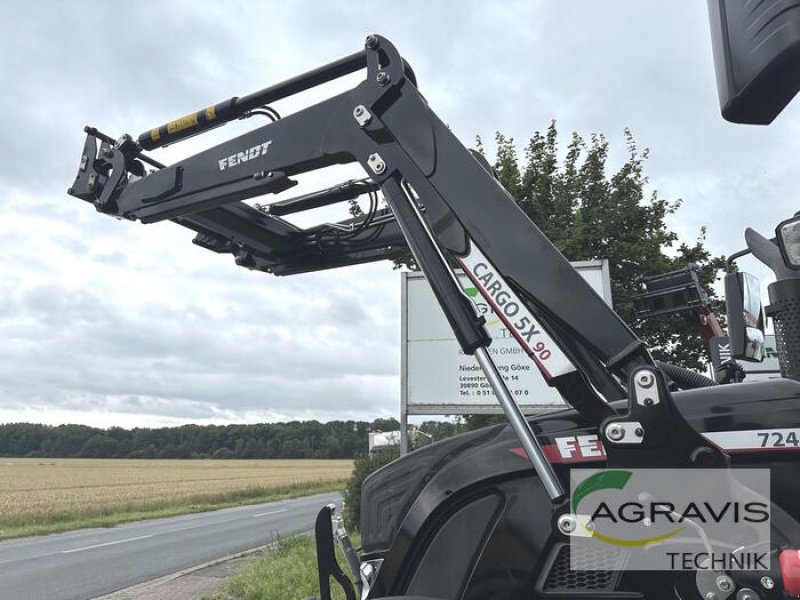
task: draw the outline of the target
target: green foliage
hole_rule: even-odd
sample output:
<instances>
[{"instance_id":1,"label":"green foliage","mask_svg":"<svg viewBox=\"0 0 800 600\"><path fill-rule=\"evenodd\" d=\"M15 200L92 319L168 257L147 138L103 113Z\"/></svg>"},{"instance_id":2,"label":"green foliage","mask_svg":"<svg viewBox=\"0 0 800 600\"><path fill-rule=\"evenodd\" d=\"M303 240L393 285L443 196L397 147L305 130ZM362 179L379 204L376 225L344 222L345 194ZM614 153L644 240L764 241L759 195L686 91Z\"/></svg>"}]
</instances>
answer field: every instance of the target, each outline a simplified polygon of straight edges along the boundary
<instances>
[{"instance_id":1,"label":"green foliage","mask_svg":"<svg viewBox=\"0 0 800 600\"><path fill-rule=\"evenodd\" d=\"M554 122L545 133L536 132L525 149L524 162L520 161L513 139L497 134L496 168L500 179L526 213L566 256L570 260L609 259L614 309L648 345L656 357L690 368L702 368L706 360L705 347L697 325L679 317L663 317L644 321L635 318L631 300L638 278L682 268L692 261L700 265L699 278L704 285L711 286L724 263L724 258L712 256L705 246L705 226L698 226L698 236L692 244L680 243L676 233L668 227L666 220L680 208L682 200L669 201L660 197L656 191L646 192L648 181L643 171L649 151L639 150L629 130L625 130L627 159L616 172L608 173L609 144L603 135L593 134L588 141L573 132L563 160L559 160L558 133Z\"/></svg>"},{"instance_id":2,"label":"green foliage","mask_svg":"<svg viewBox=\"0 0 800 600\"><path fill-rule=\"evenodd\" d=\"M301 598L319 595L319 586L314 539L306 534L286 538L281 538L274 542L271 549L265 556L243 568L225 582L224 592L212 597L213 600L226 600L233 598L240 600L284 600L288 598ZM342 600L344 596L339 586L332 581L332 600ZM338 564L349 574L343 554L337 543L336 550ZM356 534L350 539L355 547L360 543L360 538Z\"/></svg>"},{"instance_id":3,"label":"green foliage","mask_svg":"<svg viewBox=\"0 0 800 600\"><path fill-rule=\"evenodd\" d=\"M335 421L324 423L313 421L297 421L286 423L210 426L186 425L177 427L124 429L119 427L102 429L78 425L51 426L38 424L16 423L0 425L0 457L102 458L171 459L207 458L222 459L305 458L318 459L352 459L366 454L368 450L368 432L373 431L396 431L400 429L399 420L392 418L380 418L371 422L357 421ZM419 427L435 441L449 437L457 432L457 425L450 422L427 421ZM426 437L420 440L420 446L429 443Z\"/></svg>"},{"instance_id":4,"label":"green foliage","mask_svg":"<svg viewBox=\"0 0 800 600\"><path fill-rule=\"evenodd\" d=\"M217 459L221 459L225 460L237 458L235 452L229 449L224 447L218 449L213 453L212 458Z\"/></svg>"},{"instance_id":5,"label":"green foliage","mask_svg":"<svg viewBox=\"0 0 800 600\"><path fill-rule=\"evenodd\" d=\"M344 516L345 524L348 530L360 531L361 490L364 480L371 474L399 457L399 448L393 447L375 453L371 456L366 456L355 461L353 473L348 481L344 494L345 505Z\"/></svg>"},{"instance_id":6,"label":"green foliage","mask_svg":"<svg viewBox=\"0 0 800 600\"><path fill-rule=\"evenodd\" d=\"M392 430L400 429L396 419L379 419L372 423L352 421L334 421L326 423L312 421L266 424L209 426L188 425L177 427L124 429L116 426L106 430L79 425L50 426L37 424L15 423L0 425L0 457L107 458L215 458L223 459L242 458L353 458L367 453L368 445L368 433L371 429Z\"/></svg>"},{"instance_id":7,"label":"green foliage","mask_svg":"<svg viewBox=\"0 0 800 600\"><path fill-rule=\"evenodd\" d=\"M459 424L455 422L443 421L425 421L416 428L425 435L418 435L416 442L411 434L411 441L414 449L428 445L451 437L461 432Z\"/></svg>"},{"instance_id":8,"label":"green foliage","mask_svg":"<svg viewBox=\"0 0 800 600\"><path fill-rule=\"evenodd\" d=\"M470 431L499 424L504 424L508 422L505 416L501 414L494 415L474 414L472 415L463 415L461 423L461 431Z\"/></svg>"},{"instance_id":9,"label":"green foliage","mask_svg":"<svg viewBox=\"0 0 800 600\"><path fill-rule=\"evenodd\" d=\"M81 458L104 458L113 457L116 453L120 443L115 439L107 435L99 434L95 434L86 441L81 450L80 455Z\"/></svg>"},{"instance_id":10,"label":"green foliage","mask_svg":"<svg viewBox=\"0 0 800 600\"><path fill-rule=\"evenodd\" d=\"M400 429L400 424L398 420L394 418L378 418L372 422L370 427L370 431L395 431Z\"/></svg>"},{"instance_id":11,"label":"green foliage","mask_svg":"<svg viewBox=\"0 0 800 600\"><path fill-rule=\"evenodd\" d=\"M249 565L234 575L225 585L226 591L237 599L248 600L266 600L305 597L318 592L319 583L316 568L316 557L313 539L308 535L280 539L274 543L272 550L263 558Z\"/></svg>"}]
</instances>

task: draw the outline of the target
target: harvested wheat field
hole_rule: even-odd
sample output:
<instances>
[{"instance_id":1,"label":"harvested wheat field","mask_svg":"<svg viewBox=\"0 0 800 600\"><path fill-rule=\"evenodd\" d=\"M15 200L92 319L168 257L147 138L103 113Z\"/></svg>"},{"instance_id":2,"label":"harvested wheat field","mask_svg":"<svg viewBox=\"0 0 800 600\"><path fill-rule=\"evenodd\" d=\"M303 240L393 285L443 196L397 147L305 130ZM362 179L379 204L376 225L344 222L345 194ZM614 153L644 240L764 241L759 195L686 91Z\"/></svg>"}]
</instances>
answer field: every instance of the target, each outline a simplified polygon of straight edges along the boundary
<instances>
[{"instance_id":1,"label":"harvested wheat field","mask_svg":"<svg viewBox=\"0 0 800 600\"><path fill-rule=\"evenodd\" d=\"M158 460L110 459L26 459L0 458L0 538L56 531L87 526L107 525L154 516L163 516L320 492L340 488L354 467L351 460Z\"/></svg>"}]
</instances>

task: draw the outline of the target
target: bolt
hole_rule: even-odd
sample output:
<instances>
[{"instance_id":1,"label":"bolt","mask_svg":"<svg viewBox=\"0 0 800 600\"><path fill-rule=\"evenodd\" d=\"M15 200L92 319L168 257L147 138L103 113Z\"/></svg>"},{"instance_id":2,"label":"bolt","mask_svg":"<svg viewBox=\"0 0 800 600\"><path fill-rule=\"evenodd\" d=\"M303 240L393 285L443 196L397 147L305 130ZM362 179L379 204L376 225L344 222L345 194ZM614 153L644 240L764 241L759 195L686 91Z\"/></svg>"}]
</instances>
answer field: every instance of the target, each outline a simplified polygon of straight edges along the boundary
<instances>
[{"instance_id":1,"label":"bolt","mask_svg":"<svg viewBox=\"0 0 800 600\"><path fill-rule=\"evenodd\" d=\"M704 597L705 600L718 600L718 597L716 593L712 592L708 592Z\"/></svg>"},{"instance_id":2,"label":"bolt","mask_svg":"<svg viewBox=\"0 0 800 600\"><path fill-rule=\"evenodd\" d=\"M377 153L373 153L368 158L368 164L372 169L374 173L379 175L385 171L386 167L385 163Z\"/></svg>"},{"instance_id":3,"label":"bolt","mask_svg":"<svg viewBox=\"0 0 800 600\"><path fill-rule=\"evenodd\" d=\"M560 531L566 535L570 535L573 531L574 532L577 526L577 523L575 519L572 515L562 515L558 520L558 527Z\"/></svg>"},{"instance_id":4,"label":"bolt","mask_svg":"<svg viewBox=\"0 0 800 600\"><path fill-rule=\"evenodd\" d=\"M725 575L721 575L716 578L716 584L719 590L725 592L730 592L733 588L733 582L731 578Z\"/></svg>"},{"instance_id":5,"label":"bolt","mask_svg":"<svg viewBox=\"0 0 800 600\"><path fill-rule=\"evenodd\" d=\"M606 429L606 434L609 439L613 441L618 441L624 438L625 432L623 428L617 425L611 425Z\"/></svg>"},{"instance_id":6,"label":"bolt","mask_svg":"<svg viewBox=\"0 0 800 600\"><path fill-rule=\"evenodd\" d=\"M736 594L736 600L759 600L759 596L751 589L747 588L743 588Z\"/></svg>"},{"instance_id":7,"label":"bolt","mask_svg":"<svg viewBox=\"0 0 800 600\"><path fill-rule=\"evenodd\" d=\"M383 86L387 85L390 81L390 77L389 76L386 72L382 71L381 71L377 73L376 80L378 84L378 85Z\"/></svg>"},{"instance_id":8,"label":"bolt","mask_svg":"<svg viewBox=\"0 0 800 600\"><path fill-rule=\"evenodd\" d=\"M639 428L636 428L634 432L637 437L643 437L643 433L644 433L642 428L638 427Z\"/></svg>"},{"instance_id":9,"label":"bolt","mask_svg":"<svg viewBox=\"0 0 800 600\"><path fill-rule=\"evenodd\" d=\"M637 375L637 382L640 386L644 388L648 388L652 387L655 381L654 377L651 372L644 371Z\"/></svg>"},{"instance_id":10,"label":"bolt","mask_svg":"<svg viewBox=\"0 0 800 600\"><path fill-rule=\"evenodd\" d=\"M649 407L653 405L653 401L652 398L645 398L644 402L645 406Z\"/></svg>"},{"instance_id":11,"label":"bolt","mask_svg":"<svg viewBox=\"0 0 800 600\"><path fill-rule=\"evenodd\" d=\"M369 49L373 50L377 48L379 44L377 37L373 35L368 35L365 41L365 46Z\"/></svg>"},{"instance_id":12,"label":"bolt","mask_svg":"<svg viewBox=\"0 0 800 600\"><path fill-rule=\"evenodd\" d=\"M760 582L763 587L768 590L772 590L775 586L775 582L772 578L768 576L765 576L761 578Z\"/></svg>"},{"instance_id":13,"label":"bolt","mask_svg":"<svg viewBox=\"0 0 800 600\"><path fill-rule=\"evenodd\" d=\"M369 112L364 105L357 105L353 110L353 115L360 127L364 127L371 121L371 116Z\"/></svg>"}]
</instances>

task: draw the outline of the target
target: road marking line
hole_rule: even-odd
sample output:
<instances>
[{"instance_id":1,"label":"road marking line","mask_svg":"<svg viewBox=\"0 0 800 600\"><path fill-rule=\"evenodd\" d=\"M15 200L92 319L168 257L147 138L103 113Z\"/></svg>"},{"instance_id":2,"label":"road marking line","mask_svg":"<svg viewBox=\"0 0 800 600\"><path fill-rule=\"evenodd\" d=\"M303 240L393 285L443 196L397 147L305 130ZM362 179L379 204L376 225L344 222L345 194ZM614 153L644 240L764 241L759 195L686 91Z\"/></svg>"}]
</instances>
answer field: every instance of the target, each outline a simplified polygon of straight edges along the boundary
<instances>
[{"instance_id":1,"label":"road marking line","mask_svg":"<svg viewBox=\"0 0 800 600\"><path fill-rule=\"evenodd\" d=\"M3 560L0 561L0 565L16 562L19 562L38 559L56 555L59 552L53 552L51 553L43 554L25 557Z\"/></svg>"},{"instance_id":2,"label":"road marking line","mask_svg":"<svg viewBox=\"0 0 800 600\"><path fill-rule=\"evenodd\" d=\"M281 513L286 512L289 510L287 509L281 509L283 510L279 510L261 513L256 514L252 515L253 518L263 516Z\"/></svg>"},{"instance_id":3,"label":"road marking line","mask_svg":"<svg viewBox=\"0 0 800 600\"><path fill-rule=\"evenodd\" d=\"M103 547L125 543L149 538L153 537L153 533L149 535L146 535L127 539L104 543L92 545L80 548L63 551L61 551L62 554L66 554L84 551L93 549Z\"/></svg>"}]
</instances>

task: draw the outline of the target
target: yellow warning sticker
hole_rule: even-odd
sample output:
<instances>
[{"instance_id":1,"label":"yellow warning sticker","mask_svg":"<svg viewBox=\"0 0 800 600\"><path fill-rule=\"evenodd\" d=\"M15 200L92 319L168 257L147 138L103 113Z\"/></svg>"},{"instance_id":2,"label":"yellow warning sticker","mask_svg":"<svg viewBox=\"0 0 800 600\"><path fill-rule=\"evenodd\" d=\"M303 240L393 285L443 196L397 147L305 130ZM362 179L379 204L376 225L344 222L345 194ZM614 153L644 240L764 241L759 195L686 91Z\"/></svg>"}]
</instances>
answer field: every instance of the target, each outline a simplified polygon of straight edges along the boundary
<instances>
[{"instance_id":1,"label":"yellow warning sticker","mask_svg":"<svg viewBox=\"0 0 800 600\"><path fill-rule=\"evenodd\" d=\"M151 139L154 141L158 141L160 138L160 133L159 128L155 128L151 130Z\"/></svg>"},{"instance_id":2,"label":"yellow warning sticker","mask_svg":"<svg viewBox=\"0 0 800 600\"><path fill-rule=\"evenodd\" d=\"M167 132L170 134L175 133L188 128L196 126L198 123L197 114L194 113L175 120L167 124Z\"/></svg>"},{"instance_id":3,"label":"yellow warning sticker","mask_svg":"<svg viewBox=\"0 0 800 600\"><path fill-rule=\"evenodd\" d=\"M211 106L206 109L205 113L207 122L208 121L212 121L216 119L216 113L215 106Z\"/></svg>"}]
</instances>

